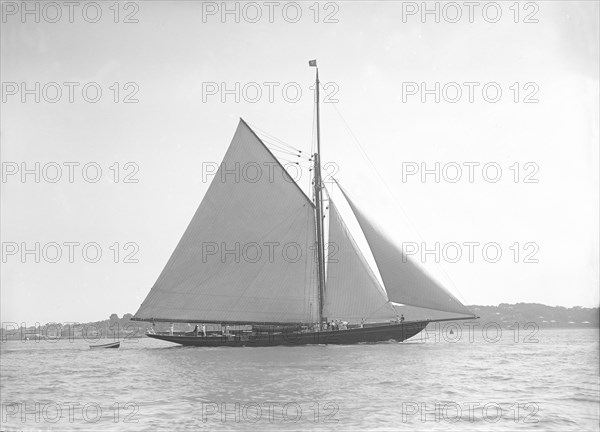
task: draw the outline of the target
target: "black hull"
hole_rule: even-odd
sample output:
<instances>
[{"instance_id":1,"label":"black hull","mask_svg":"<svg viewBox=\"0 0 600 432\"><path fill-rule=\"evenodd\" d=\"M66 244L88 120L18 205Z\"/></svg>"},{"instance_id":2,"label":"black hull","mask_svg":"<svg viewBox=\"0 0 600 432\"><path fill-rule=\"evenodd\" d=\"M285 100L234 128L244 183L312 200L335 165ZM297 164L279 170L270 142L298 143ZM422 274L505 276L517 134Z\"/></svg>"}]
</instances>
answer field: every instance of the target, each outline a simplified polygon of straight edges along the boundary
<instances>
[{"instance_id":1,"label":"black hull","mask_svg":"<svg viewBox=\"0 0 600 432\"><path fill-rule=\"evenodd\" d=\"M328 344L347 345L361 343L372 343L393 340L401 342L414 336L423 330L430 321L416 321L394 324L385 324L378 326L332 331L310 332L297 332L255 333L251 335L239 336L194 336L151 334L146 334L149 337L188 346L209 347L221 347L225 346L234 347L260 347L285 345L290 346Z\"/></svg>"}]
</instances>

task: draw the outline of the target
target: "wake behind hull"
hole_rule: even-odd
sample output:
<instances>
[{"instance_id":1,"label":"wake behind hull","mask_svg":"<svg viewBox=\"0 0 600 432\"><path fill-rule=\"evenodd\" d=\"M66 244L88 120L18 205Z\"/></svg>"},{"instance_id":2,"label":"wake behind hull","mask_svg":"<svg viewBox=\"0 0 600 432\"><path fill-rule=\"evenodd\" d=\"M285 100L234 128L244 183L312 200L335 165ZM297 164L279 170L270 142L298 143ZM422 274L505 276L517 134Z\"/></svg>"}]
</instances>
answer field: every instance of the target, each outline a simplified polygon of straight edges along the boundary
<instances>
[{"instance_id":1,"label":"wake behind hull","mask_svg":"<svg viewBox=\"0 0 600 432\"><path fill-rule=\"evenodd\" d=\"M285 345L290 346L328 344L346 345L362 343L372 343L393 340L401 342L414 336L423 330L430 321L416 321L414 322L402 323L334 331L308 332L289 332L257 333L245 336L194 336L151 334L147 334L148 337L188 346L209 347L221 347L225 346L234 347L260 347Z\"/></svg>"}]
</instances>

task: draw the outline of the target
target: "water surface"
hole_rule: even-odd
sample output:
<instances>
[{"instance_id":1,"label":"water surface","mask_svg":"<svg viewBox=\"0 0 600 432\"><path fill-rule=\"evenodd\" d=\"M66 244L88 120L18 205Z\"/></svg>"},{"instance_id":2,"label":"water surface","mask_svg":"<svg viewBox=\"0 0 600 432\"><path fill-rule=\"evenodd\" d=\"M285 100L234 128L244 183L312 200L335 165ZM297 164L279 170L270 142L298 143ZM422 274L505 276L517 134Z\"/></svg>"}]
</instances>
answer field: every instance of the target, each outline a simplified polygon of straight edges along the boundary
<instances>
[{"instance_id":1,"label":"water surface","mask_svg":"<svg viewBox=\"0 0 600 432\"><path fill-rule=\"evenodd\" d=\"M460 333L431 329L428 338L418 336L407 342L346 346L321 346L248 348L206 348L182 347L151 339L124 340L119 350L90 350L86 340L2 342L0 360L1 374L2 430L414 430L528 430L587 431L598 430L599 408L599 333L597 329L571 329L528 331L504 330L500 338L474 330L471 341L465 326Z\"/></svg>"}]
</instances>

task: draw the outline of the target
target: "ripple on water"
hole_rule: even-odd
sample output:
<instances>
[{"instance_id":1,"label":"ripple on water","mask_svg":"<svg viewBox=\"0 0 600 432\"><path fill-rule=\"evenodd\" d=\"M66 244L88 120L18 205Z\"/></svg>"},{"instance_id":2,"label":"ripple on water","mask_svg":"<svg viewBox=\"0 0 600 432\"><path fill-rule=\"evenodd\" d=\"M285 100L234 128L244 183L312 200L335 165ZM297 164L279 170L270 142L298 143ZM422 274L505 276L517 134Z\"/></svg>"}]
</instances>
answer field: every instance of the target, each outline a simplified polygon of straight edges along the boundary
<instances>
[{"instance_id":1,"label":"ripple on water","mask_svg":"<svg viewBox=\"0 0 600 432\"><path fill-rule=\"evenodd\" d=\"M123 345L119 350L91 351L83 341L60 341L54 344L9 342L2 344L0 381L2 403L44 404L69 401L100 405L105 416L89 430L114 430L114 404L134 403L137 410L134 417L139 423L127 423L122 421L132 410L119 412L119 430L159 429L164 430L252 430L258 427L263 430L338 430L358 429L381 430L537 430L598 430L599 383L598 370L598 330L542 331L537 334L539 344L514 343L512 336L495 344L479 340L452 344L424 342L370 344L351 346L216 348L207 349L180 347L149 339ZM203 423L203 415L222 404L235 412L235 403L247 410L256 405L264 407L269 403L279 407L300 408L303 414L298 422L283 422L281 415L271 422L262 417L259 423L224 421L216 413ZM80 414L77 420L30 425L9 416L2 425L2 430L38 429L88 429ZM489 419L497 406L501 417L493 423ZM480 407L469 412L469 402ZM457 407L462 411L458 417L454 414ZM479 408L487 406L489 415ZM328 424L327 418L339 421Z\"/></svg>"}]
</instances>

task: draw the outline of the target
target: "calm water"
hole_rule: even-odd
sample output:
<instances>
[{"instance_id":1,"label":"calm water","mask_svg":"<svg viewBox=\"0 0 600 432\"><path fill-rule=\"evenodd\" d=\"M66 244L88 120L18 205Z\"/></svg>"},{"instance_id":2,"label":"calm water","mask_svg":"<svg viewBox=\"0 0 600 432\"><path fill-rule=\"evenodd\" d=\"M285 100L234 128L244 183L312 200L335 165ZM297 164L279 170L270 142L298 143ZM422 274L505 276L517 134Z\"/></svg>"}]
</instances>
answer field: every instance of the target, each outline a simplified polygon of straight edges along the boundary
<instances>
[{"instance_id":1,"label":"calm water","mask_svg":"<svg viewBox=\"0 0 600 432\"><path fill-rule=\"evenodd\" d=\"M253 348L185 348L147 338L123 343L120 349L92 351L85 340L49 342L5 342L1 344L1 372L2 430L376 430L530 430L585 431L598 430L599 408L599 333L597 329L541 330L531 338L531 331L504 331L499 341L493 343L493 331L486 341L476 329L472 343L464 326L459 342L451 343L444 339L457 338L458 333L431 329L429 339L418 337L408 342L369 345Z\"/></svg>"}]
</instances>

